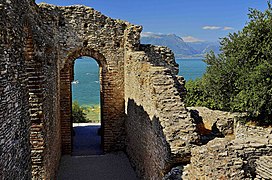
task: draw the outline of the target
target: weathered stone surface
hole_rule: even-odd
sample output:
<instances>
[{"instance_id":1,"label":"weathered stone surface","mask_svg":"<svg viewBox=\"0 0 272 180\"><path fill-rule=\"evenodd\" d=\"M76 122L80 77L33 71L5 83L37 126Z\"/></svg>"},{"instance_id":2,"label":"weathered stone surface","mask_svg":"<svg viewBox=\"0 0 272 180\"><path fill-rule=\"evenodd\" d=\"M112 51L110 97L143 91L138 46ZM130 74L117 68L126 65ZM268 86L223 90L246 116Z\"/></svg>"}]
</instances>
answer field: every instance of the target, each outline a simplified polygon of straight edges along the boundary
<instances>
[{"instance_id":1,"label":"weathered stone surface","mask_svg":"<svg viewBox=\"0 0 272 180\"><path fill-rule=\"evenodd\" d=\"M25 58L23 51L25 44L24 39L26 35L23 30L24 21L23 20L24 12L28 9L27 4L30 2L23 0L16 3L12 1L1 1L0 4L0 179L30 179L31 175L30 170L31 169L30 162L30 140L29 136L30 118L28 111L28 93L26 84L27 78L25 71Z\"/></svg>"},{"instance_id":2,"label":"weathered stone surface","mask_svg":"<svg viewBox=\"0 0 272 180\"><path fill-rule=\"evenodd\" d=\"M54 179L61 153L70 154L72 150L71 143L71 82L73 78L73 67L75 59L81 56L89 56L95 59L100 66L101 96L102 142L104 151L126 150L137 170L142 178L162 178L165 172L169 171L173 162L188 161L190 149L198 138L193 121L183 104L183 99L185 94L184 79L176 76L178 68L171 50L167 48L140 44L140 35L142 27L120 20L114 20L89 7L81 6L62 7L45 4L36 5L33 1L27 0L19 1L12 0L4 2L1 6L1 41L0 45L1 57L1 70L0 85L1 95L1 144L2 150L0 163L1 175L5 179L30 179L30 159L31 161L33 179Z\"/></svg>"},{"instance_id":3,"label":"weathered stone surface","mask_svg":"<svg viewBox=\"0 0 272 180\"><path fill-rule=\"evenodd\" d=\"M269 161L267 165L263 166L264 159L269 160L272 154L272 145L271 128L266 128L243 125L238 123L237 127L235 129L236 133L234 139L226 138L217 138L209 142L206 145L194 148L191 152L192 152L191 163L185 167L183 175L183 179L221 179L248 179L266 177L272 172L266 167L270 167Z\"/></svg>"},{"instance_id":4,"label":"weathered stone surface","mask_svg":"<svg viewBox=\"0 0 272 180\"><path fill-rule=\"evenodd\" d=\"M154 60L148 53L153 51L154 47L145 45L142 51L135 52L131 51L126 52L125 57L125 82L126 116L127 146L127 151L132 161L137 167L141 167L138 173L142 176L151 179L162 179L164 174L169 171L172 163L180 163L189 161L190 153L190 149L199 137L196 132L196 127L190 115L184 106L183 100L184 94L184 88L176 76L175 65L168 62L174 62L173 56L168 48L158 47L161 52L169 51L168 55L160 56L159 52ZM144 148L140 144L144 144Z\"/></svg>"},{"instance_id":5,"label":"weathered stone surface","mask_svg":"<svg viewBox=\"0 0 272 180\"><path fill-rule=\"evenodd\" d=\"M180 178L174 166L191 162L185 169L184 179L199 179L203 178L212 179L235 179L256 177L266 177L272 172L268 170L271 165L264 166L263 162L272 155L272 137L271 128L266 129L258 127L243 126L238 123L237 128L233 128L233 116L222 112L202 112L201 117L210 119L211 128L216 123L218 130L224 135L235 134L231 138L210 140L205 146L201 141L203 133L199 131L199 123L184 106L184 99L186 92L184 85L184 78L177 76L178 68L172 52L169 48L157 46L140 44L140 35L142 27L120 20L112 19L91 8L83 6L74 6L62 7L45 4L36 5L32 0L7 0L0 3L0 136L0 179L55 179L56 172L61 154L71 154L72 149L71 94L71 82L73 78L73 67L75 59L81 56L90 56L98 62L100 69L101 96L102 142L104 152L119 150L126 151L139 176L144 179ZM209 133L214 131L207 128Z\"/></svg>"},{"instance_id":6,"label":"weathered stone surface","mask_svg":"<svg viewBox=\"0 0 272 180\"><path fill-rule=\"evenodd\" d=\"M272 177L272 156L261 156L256 162L256 175L257 173L256 177L258 177L255 179L271 179Z\"/></svg>"},{"instance_id":7,"label":"weathered stone surface","mask_svg":"<svg viewBox=\"0 0 272 180\"><path fill-rule=\"evenodd\" d=\"M233 113L216 110L212 110L205 107L187 107L190 112L191 110L191 113L196 113L201 119L205 128L212 131L212 130L216 128L223 136L230 135L234 134L234 128L235 122L238 120L236 119L243 116L243 114L241 113Z\"/></svg>"}]
</instances>

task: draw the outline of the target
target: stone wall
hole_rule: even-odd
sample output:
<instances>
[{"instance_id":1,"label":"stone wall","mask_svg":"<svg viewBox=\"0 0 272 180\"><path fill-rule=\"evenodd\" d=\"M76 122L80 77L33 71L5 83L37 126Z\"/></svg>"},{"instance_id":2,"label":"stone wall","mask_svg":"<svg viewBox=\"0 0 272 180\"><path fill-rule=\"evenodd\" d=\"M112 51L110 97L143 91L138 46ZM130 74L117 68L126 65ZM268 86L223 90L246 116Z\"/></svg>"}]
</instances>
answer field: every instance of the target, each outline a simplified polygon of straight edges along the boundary
<instances>
[{"instance_id":1,"label":"stone wall","mask_svg":"<svg viewBox=\"0 0 272 180\"><path fill-rule=\"evenodd\" d=\"M27 77L26 72L26 58L24 53L26 34L23 29L24 23L23 17L25 16L24 12L27 8L26 3L27 5L28 1L23 0L16 4L12 1L1 1L0 4L0 179L30 179L31 175L30 167L30 140L29 136L30 118L28 112L29 103L28 102Z\"/></svg>"},{"instance_id":2,"label":"stone wall","mask_svg":"<svg viewBox=\"0 0 272 180\"><path fill-rule=\"evenodd\" d=\"M57 68L56 53L56 41L51 37L46 35L52 34L51 29L43 25L43 15L39 13L39 9L33 1L6 1L1 6L3 9L1 19L1 28L4 28L1 37L1 54L6 57L1 59L1 83L1 108L1 134L1 142L10 144L4 144L1 154L1 161L3 160L6 165L0 166L4 168L3 175L4 179L29 179L31 175L30 167L32 167L32 179L54 179L60 157L60 131L58 91ZM5 135L8 139L4 138Z\"/></svg>"},{"instance_id":3,"label":"stone wall","mask_svg":"<svg viewBox=\"0 0 272 180\"><path fill-rule=\"evenodd\" d=\"M60 105L59 98L59 76L57 59L58 57L58 40L51 35L57 30L50 26L50 21L47 21L48 17L46 13L42 13L40 8L37 5L33 4L29 7L27 20L28 22L28 34L27 49L28 53L27 64L28 86L29 94L29 105L30 103L29 111L31 119L30 139L31 145L32 175L32 179L54 179L60 158L61 154L60 150L61 146L60 116L59 109Z\"/></svg>"},{"instance_id":4,"label":"stone wall","mask_svg":"<svg viewBox=\"0 0 272 180\"><path fill-rule=\"evenodd\" d=\"M60 7L44 4L38 6L31 6L32 13L29 14L30 18L36 18L36 22L31 23L32 39L28 46L31 55L29 61L29 85L31 106L30 107L30 114L32 123L31 130L32 156L32 176L36 179L53 179L57 168L60 155L60 147L63 154L70 154L72 150L71 141L72 128L71 113L71 82L73 79L73 67L75 59L81 56L90 56L97 60L100 66L102 118L102 139L103 147L105 152L123 149L124 143L124 82L123 70L124 66L123 47L123 37L124 29L130 24L123 21L114 20L103 15L99 12L87 7L82 6Z\"/></svg>"},{"instance_id":5,"label":"stone wall","mask_svg":"<svg viewBox=\"0 0 272 180\"><path fill-rule=\"evenodd\" d=\"M272 174L272 156L262 156L257 160L256 161L256 179L268 179L270 178L271 180Z\"/></svg>"},{"instance_id":6,"label":"stone wall","mask_svg":"<svg viewBox=\"0 0 272 180\"><path fill-rule=\"evenodd\" d=\"M205 129L212 131L216 130L215 129L220 132L223 136L232 135L234 134L234 125L238 118L240 118L244 115L241 113L234 113L217 110L212 110L205 107L187 107L187 108L191 113L193 116L197 116L201 119L199 119L200 122L198 123L202 123Z\"/></svg>"},{"instance_id":7,"label":"stone wall","mask_svg":"<svg viewBox=\"0 0 272 180\"><path fill-rule=\"evenodd\" d=\"M186 109L183 102L186 92L184 86L184 78L177 76L178 68L171 50L165 47L140 44L140 35L142 27L124 21L112 19L91 8L83 6L76 6L62 7L44 4L37 5L31 0L7 0L0 3L0 74L0 110L0 179L31 179L54 179L56 174L61 154L71 154L72 149L71 92L71 82L73 78L73 68L75 59L81 56L89 56L95 59L100 67L101 97L102 141L104 151L126 150L129 157L139 176L144 179L162 179L167 172L175 165L190 163L185 169L184 178L192 179L201 177L211 179L218 178L233 179L257 177L265 177L271 173L263 162L270 159L272 154L271 129L266 129L248 126L241 126L234 128L232 118L211 119L212 128L206 132L213 133L214 124L218 125L217 130L225 135L235 134L223 139L208 139L206 143L201 142L203 135L199 130L199 119L193 119L194 115ZM204 116L213 116L218 113L204 113L202 120L203 125Z\"/></svg>"},{"instance_id":8,"label":"stone wall","mask_svg":"<svg viewBox=\"0 0 272 180\"><path fill-rule=\"evenodd\" d=\"M228 134L225 138L217 138L209 142L205 145L196 147L191 150L192 157L189 165L186 166L183 173L183 179L249 179L256 178L258 179L265 178L272 172L269 170L270 164L264 166L263 159L267 159L269 160L272 154L272 129L246 125L238 123L233 126L233 135ZM219 118L227 119L233 116L231 124L234 124L234 114L216 111L213 113L209 110L211 114L220 114L220 116L211 116L210 121L215 118ZM224 118L222 114L226 114ZM192 109L198 109L197 107Z\"/></svg>"},{"instance_id":9,"label":"stone wall","mask_svg":"<svg viewBox=\"0 0 272 180\"><path fill-rule=\"evenodd\" d=\"M126 148L134 164L140 175L146 178L156 178L162 177L164 172L174 163L186 162L189 158L190 148L197 140L198 136L195 132L195 126L183 104L184 88L182 83L183 79L176 76L178 68L175 62L173 53L168 48L162 47L140 45L140 37L141 27L133 25L127 22L119 20L115 20L105 16L91 8L80 6L60 7L44 4L39 4L39 10L43 17L43 23L52 34L54 38L58 43L58 61L60 85L59 91L60 97L60 111L62 139L62 152L70 154L72 150L71 143L71 86L70 84L73 79L73 66L75 59L81 56L89 56L94 58L100 66L102 121L102 140L104 151L123 150L126 141ZM143 131L134 131L133 127L138 127ZM134 137L144 136L145 138L138 139ZM128 122L125 127L125 115ZM124 113L127 107L127 114ZM145 152L140 155L140 151ZM162 153L162 157L157 155ZM138 147L134 146L138 143Z\"/></svg>"},{"instance_id":10,"label":"stone wall","mask_svg":"<svg viewBox=\"0 0 272 180\"><path fill-rule=\"evenodd\" d=\"M136 168L138 175L147 179L162 179L165 173L170 170L171 166L176 163L183 163L189 161L190 153L190 149L198 140L198 136L196 133L196 127L190 115L183 105L184 91L183 84L179 83L181 78L176 77L177 67L172 52L168 48L143 45L139 46L135 45L127 45L127 51L125 57L125 89L126 111L126 136L127 134L126 150L133 164ZM135 47L139 47L138 51L134 48L132 52L129 47Z\"/></svg>"},{"instance_id":11,"label":"stone wall","mask_svg":"<svg viewBox=\"0 0 272 180\"><path fill-rule=\"evenodd\" d=\"M1 94L1 107L3 106L1 113L1 122L4 117L9 121L14 120L11 116L22 114L21 120L26 122L20 124L23 128L13 131L24 134L19 136L23 141L18 144L22 146L22 153L13 152L14 158L16 153L24 159L21 173L25 172L29 177L29 160L31 147L32 179L54 179L60 157L60 147L63 153L71 153L72 149L71 144L71 82L73 78L73 68L74 60L81 56L90 56L97 60L100 67L101 91L102 119L102 138L105 152L124 149L125 129L124 120L125 116L124 73L125 62L124 57L125 51L139 48L140 28L123 21L111 19L90 8L82 6L60 7L43 4L37 6L33 1L25 2L25 6L12 1L13 7L9 7L15 12L28 12L23 16L18 15L18 19L12 18L13 22L11 32L17 32L18 36L12 38L21 42L7 42L17 47L12 47L14 51L5 56L19 57L14 58L14 65L10 64L12 70L18 71L13 82L18 83L18 87L14 88L14 94L18 94L18 99L13 99L18 109L3 104L11 101L9 95ZM13 93L12 86L10 90L8 84L4 84L0 87L7 93ZM5 77L5 73L11 76L12 71L1 70L2 76L11 81L10 77ZM3 58L3 67L7 68L9 59ZM8 17L9 9L2 14ZM3 34L4 38L10 38L9 34ZM10 159L6 161L14 163L17 161ZM24 22L21 26L15 23ZM3 133L9 128L4 127ZM10 122L12 127L16 122ZM8 142L3 138L3 144ZM130 33L125 35L125 30ZM8 49L3 46L3 51ZM17 100L22 100L20 105ZM11 110L5 110L8 106ZM10 113L7 117L4 113ZM157 50L152 50L153 54ZM153 151L157 147L152 147ZM10 142L19 142L10 140ZM132 134L136 133L127 131ZM14 167L10 166L9 170ZM146 166L147 171L149 166Z\"/></svg>"},{"instance_id":12,"label":"stone wall","mask_svg":"<svg viewBox=\"0 0 272 180\"><path fill-rule=\"evenodd\" d=\"M73 79L73 71L74 61L81 56L88 56L94 58L100 66L101 94L101 110L102 136L102 140L103 150L106 152L123 149L124 145L124 70L124 31L130 24L124 21L112 19L89 7L81 6L60 7L44 4L40 4L41 11L47 14L47 24L57 31L53 34L58 41L59 54L58 61L60 69L60 95L62 139L62 152L68 154L72 152L71 141L71 129L72 125L71 118L71 83Z\"/></svg>"}]
</instances>

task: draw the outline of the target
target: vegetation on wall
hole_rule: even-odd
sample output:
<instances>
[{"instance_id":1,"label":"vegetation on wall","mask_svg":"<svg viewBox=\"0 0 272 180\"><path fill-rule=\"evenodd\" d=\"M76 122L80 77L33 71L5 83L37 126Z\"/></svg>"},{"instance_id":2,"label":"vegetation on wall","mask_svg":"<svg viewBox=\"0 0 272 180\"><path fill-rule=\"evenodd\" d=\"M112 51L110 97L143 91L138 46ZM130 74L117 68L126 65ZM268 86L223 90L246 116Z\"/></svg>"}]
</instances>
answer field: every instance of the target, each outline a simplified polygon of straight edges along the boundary
<instances>
[{"instance_id":1,"label":"vegetation on wall","mask_svg":"<svg viewBox=\"0 0 272 180\"><path fill-rule=\"evenodd\" d=\"M188 81L186 85L187 91L186 106L204 106L215 109L230 111L247 112L250 117L262 123L272 123L272 39L272 11L271 4L268 2L268 9L262 12L255 9L250 9L249 16L249 21L241 31L229 35L221 40L221 53L217 56L212 52L208 53L204 61L208 64L207 70L202 78L192 81Z\"/></svg>"}]
</instances>

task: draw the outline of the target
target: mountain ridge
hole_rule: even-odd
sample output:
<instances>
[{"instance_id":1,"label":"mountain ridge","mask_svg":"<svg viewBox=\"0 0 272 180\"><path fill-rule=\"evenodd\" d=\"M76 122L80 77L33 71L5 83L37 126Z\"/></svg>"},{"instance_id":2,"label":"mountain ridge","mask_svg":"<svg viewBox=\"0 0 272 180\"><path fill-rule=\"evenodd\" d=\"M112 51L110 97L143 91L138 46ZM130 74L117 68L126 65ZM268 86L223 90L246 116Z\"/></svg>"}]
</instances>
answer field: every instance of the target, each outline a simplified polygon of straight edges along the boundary
<instances>
[{"instance_id":1,"label":"mountain ridge","mask_svg":"<svg viewBox=\"0 0 272 180\"><path fill-rule=\"evenodd\" d=\"M150 44L169 47L174 53L176 58L204 58L205 54L211 51L212 50L217 54L220 52L219 47L219 43L217 42L200 41L194 42L186 42L180 37L175 34L166 34L156 33L146 32L141 34L141 43L144 44Z\"/></svg>"}]
</instances>

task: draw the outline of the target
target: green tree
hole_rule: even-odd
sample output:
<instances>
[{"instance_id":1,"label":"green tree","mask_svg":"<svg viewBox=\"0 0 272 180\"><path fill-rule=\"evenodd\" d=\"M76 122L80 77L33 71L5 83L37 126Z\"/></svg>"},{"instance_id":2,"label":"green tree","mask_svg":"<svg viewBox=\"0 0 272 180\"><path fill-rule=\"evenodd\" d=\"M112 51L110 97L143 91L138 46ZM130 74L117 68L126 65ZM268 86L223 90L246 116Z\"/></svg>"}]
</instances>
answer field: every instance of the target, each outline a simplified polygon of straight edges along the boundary
<instances>
[{"instance_id":1,"label":"green tree","mask_svg":"<svg viewBox=\"0 0 272 180\"><path fill-rule=\"evenodd\" d=\"M83 123L88 121L86 117L86 113L85 115L84 110L85 110L83 106L82 108L77 101L74 101L72 104L72 118L74 123Z\"/></svg>"},{"instance_id":2,"label":"green tree","mask_svg":"<svg viewBox=\"0 0 272 180\"><path fill-rule=\"evenodd\" d=\"M186 101L187 105L193 105L206 106L210 108L231 111L247 112L250 117L258 119L262 123L272 123L272 50L272 11L270 3L268 3L268 9L263 12L254 9L250 9L249 17L249 21L241 31L229 35L221 40L221 52L217 57L212 51L207 55L204 61L208 64L207 70L203 77L199 80L187 83L186 87L188 92L188 99Z\"/></svg>"}]
</instances>

